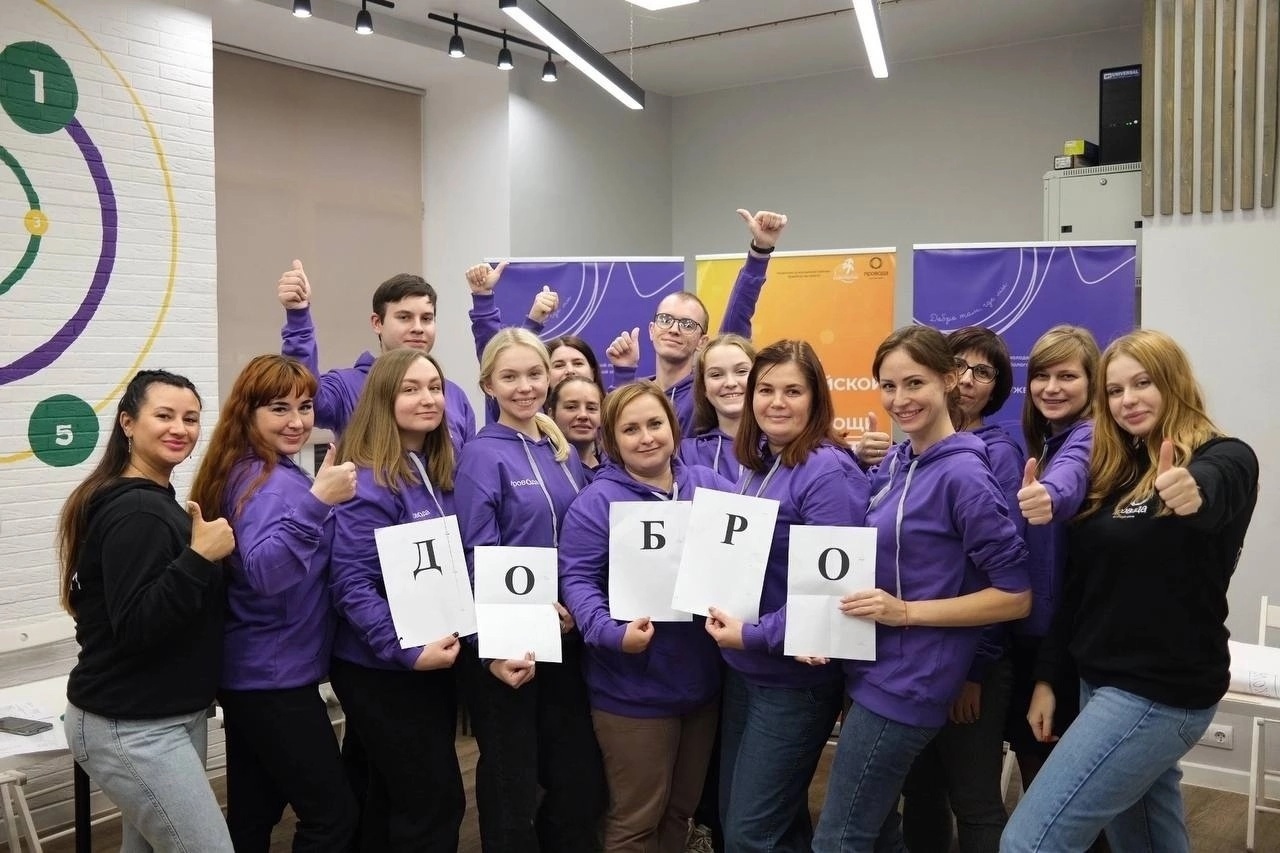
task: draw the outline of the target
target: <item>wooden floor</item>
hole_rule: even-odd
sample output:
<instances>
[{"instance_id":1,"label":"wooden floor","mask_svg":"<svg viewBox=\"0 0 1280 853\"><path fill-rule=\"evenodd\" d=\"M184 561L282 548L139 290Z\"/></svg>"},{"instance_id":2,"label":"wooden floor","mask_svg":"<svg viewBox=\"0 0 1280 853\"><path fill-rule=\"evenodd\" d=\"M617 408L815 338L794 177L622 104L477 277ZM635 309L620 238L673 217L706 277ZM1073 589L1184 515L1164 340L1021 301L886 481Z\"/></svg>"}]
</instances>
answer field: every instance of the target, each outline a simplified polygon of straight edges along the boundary
<instances>
[{"instance_id":1,"label":"wooden floor","mask_svg":"<svg viewBox=\"0 0 1280 853\"><path fill-rule=\"evenodd\" d=\"M1244 796L1202 788L1184 786L1184 797L1193 853L1241 853L1244 849L1247 800ZM469 807L462 826L459 853L480 853L474 798L475 767L477 751L474 739L461 735L458 740L458 750ZM1255 853L1273 853L1280 850L1280 815L1259 815ZM118 850L120 842L119 822L111 821L94 828L94 852L101 853ZM827 748L810 791L810 806L815 818L822 804L833 748ZM286 817L277 828L270 853L289 853L294 821L291 812L286 812ZM70 838L44 844L45 853L73 853L75 843ZM221 801L225 801L225 779L218 779L213 783ZM1018 789L1016 775L1010 789ZM8 851L8 844L0 844L0 851ZM1011 793L1010 808L1017 799Z\"/></svg>"}]
</instances>

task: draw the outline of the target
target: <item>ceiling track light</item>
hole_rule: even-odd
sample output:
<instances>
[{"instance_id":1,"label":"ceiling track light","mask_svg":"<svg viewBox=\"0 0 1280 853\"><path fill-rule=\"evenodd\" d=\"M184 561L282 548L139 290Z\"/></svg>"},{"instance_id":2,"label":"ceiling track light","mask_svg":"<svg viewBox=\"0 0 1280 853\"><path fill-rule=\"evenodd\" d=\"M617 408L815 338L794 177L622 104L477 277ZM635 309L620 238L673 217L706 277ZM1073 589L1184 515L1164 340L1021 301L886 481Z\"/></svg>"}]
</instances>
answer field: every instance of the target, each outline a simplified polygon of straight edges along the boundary
<instances>
[{"instance_id":1,"label":"ceiling track light","mask_svg":"<svg viewBox=\"0 0 1280 853\"><path fill-rule=\"evenodd\" d=\"M463 41L459 32L459 28L458 13L453 13L453 33L449 41L448 50L448 55L452 58L462 58L466 56Z\"/></svg>"},{"instance_id":2,"label":"ceiling track light","mask_svg":"<svg viewBox=\"0 0 1280 853\"><path fill-rule=\"evenodd\" d=\"M542 71L541 80L545 82L556 82L558 79L557 69L550 50L547 53L547 58Z\"/></svg>"},{"instance_id":3,"label":"ceiling track light","mask_svg":"<svg viewBox=\"0 0 1280 853\"><path fill-rule=\"evenodd\" d=\"M877 78L887 78L889 72L885 55L880 23L879 0L853 0L855 12L873 76Z\"/></svg>"},{"instance_id":4,"label":"ceiling track light","mask_svg":"<svg viewBox=\"0 0 1280 853\"><path fill-rule=\"evenodd\" d=\"M355 31L359 34L364 35L368 35L374 32L373 24L371 14L368 12L365 0L362 0L361 8L356 17Z\"/></svg>"},{"instance_id":5,"label":"ceiling track light","mask_svg":"<svg viewBox=\"0 0 1280 853\"><path fill-rule=\"evenodd\" d=\"M514 67L513 57L507 43L507 37L506 32L504 29L502 47L498 53L497 67L502 70L512 70Z\"/></svg>"},{"instance_id":6,"label":"ceiling track light","mask_svg":"<svg viewBox=\"0 0 1280 853\"><path fill-rule=\"evenodd\" d=\"M300 18L310 18L312 14L311 4L310 0L293 0L292 12L293 16Z\"/></svg>"},{"instance_id":7,"label":"ceiling track light","mask_svg":"<svg viewBox=\"0 0 1280 853\"><path fill-rule=\"evenodd\" d=\"M560 55L594 82L631 109L640 110L644 108L644 90L588 43L584 39L537 0L499 0L499 8L545 44L551 50Z\"/></svg>"}]
</instances>

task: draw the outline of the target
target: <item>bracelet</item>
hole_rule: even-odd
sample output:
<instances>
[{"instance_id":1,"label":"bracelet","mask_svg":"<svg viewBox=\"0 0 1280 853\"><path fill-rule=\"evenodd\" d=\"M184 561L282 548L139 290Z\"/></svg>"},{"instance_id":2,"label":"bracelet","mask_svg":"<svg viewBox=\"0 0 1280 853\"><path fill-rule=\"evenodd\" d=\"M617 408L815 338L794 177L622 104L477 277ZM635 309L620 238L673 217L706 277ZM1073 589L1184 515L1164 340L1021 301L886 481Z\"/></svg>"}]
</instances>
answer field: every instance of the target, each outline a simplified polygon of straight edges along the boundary
<instances>
[{"instance_id":1,"label":"bracelet","mask_svg":"<svg viewBox=\"0 0 1280 853\"><path fill-rule=\"evenodd\" d=\"M754 239L750 243L750 249L754 254L768 255L773 253L776 247L776 246L767 248L761 247L754 243Z\"/></svg>"}]
</instances>

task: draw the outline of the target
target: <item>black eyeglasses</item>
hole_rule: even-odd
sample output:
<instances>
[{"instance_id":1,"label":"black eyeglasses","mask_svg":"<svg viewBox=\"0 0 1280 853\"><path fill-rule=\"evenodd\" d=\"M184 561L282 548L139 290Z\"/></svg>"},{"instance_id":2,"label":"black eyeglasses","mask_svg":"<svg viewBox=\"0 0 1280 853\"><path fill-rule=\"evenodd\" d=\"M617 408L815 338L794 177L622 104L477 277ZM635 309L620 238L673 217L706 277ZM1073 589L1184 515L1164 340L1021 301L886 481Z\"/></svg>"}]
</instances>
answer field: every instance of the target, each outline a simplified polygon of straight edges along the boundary
<instances>
[{"instance_id":1,"label":"black eyeglasses","mask_svg":"<svg viewBox=\"0 0 1280 853\"><path fill-rule=\"evenodd\" d=\"M688 334L697 331L705 331L704 327L691 318L679 318L667 313L659 313L654 316L653 321L655 325L662 329L666 329L670 328L674 325L682 332Z\"/></svg>"},{"instance_id":2,"label":"black eyeglasses","mask_svg":"<svg viewBox=\"0 0 1280 853\"><path fill-rule=\"evenodd\" d=\"M990 365L983 364L971 365L961 360L957 360L960 377L966 372L972 371L974 381L983 384L990 384L995 380L998 374L998 370Z\"/></svg>"}]
</instances>

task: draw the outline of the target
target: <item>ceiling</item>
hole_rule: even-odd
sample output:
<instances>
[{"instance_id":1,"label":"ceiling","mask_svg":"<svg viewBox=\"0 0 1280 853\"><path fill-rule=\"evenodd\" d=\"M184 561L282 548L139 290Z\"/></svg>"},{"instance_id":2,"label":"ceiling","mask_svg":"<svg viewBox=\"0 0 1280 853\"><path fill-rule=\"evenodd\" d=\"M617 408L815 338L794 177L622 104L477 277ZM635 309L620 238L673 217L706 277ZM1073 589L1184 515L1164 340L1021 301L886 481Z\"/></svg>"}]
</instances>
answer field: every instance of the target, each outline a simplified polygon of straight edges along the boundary
<instances>
[{"instance_id":1,"label":"ceiling","mask_svg":"<svg viewBox=\"0 0 1280 853\"><path fill-rule=\"evenodd\" d=\"M704 0L694 5L651 13L624 0L541 0L549 8L649 92L677 96L867 66L850 0ZM498 8L497 0L397 0L394 11L370 5L375 23L374 37L358 37L352 30L358 0L313 0L316 18L298 21L287 12L292 0L202 0L213 15L215 41L300 62L422 88L450 79L466 64L469 74L494 63L497 45L481 36L464 34L470 55L467 61L450 60L444 55L449 29L428 19L429 12L450 16L457 11L463 20L526 36ZM891 76L895 65L946 55L1141 24L1141 0L881 0L881 17Z\"/></svg>"}]
</instances>

